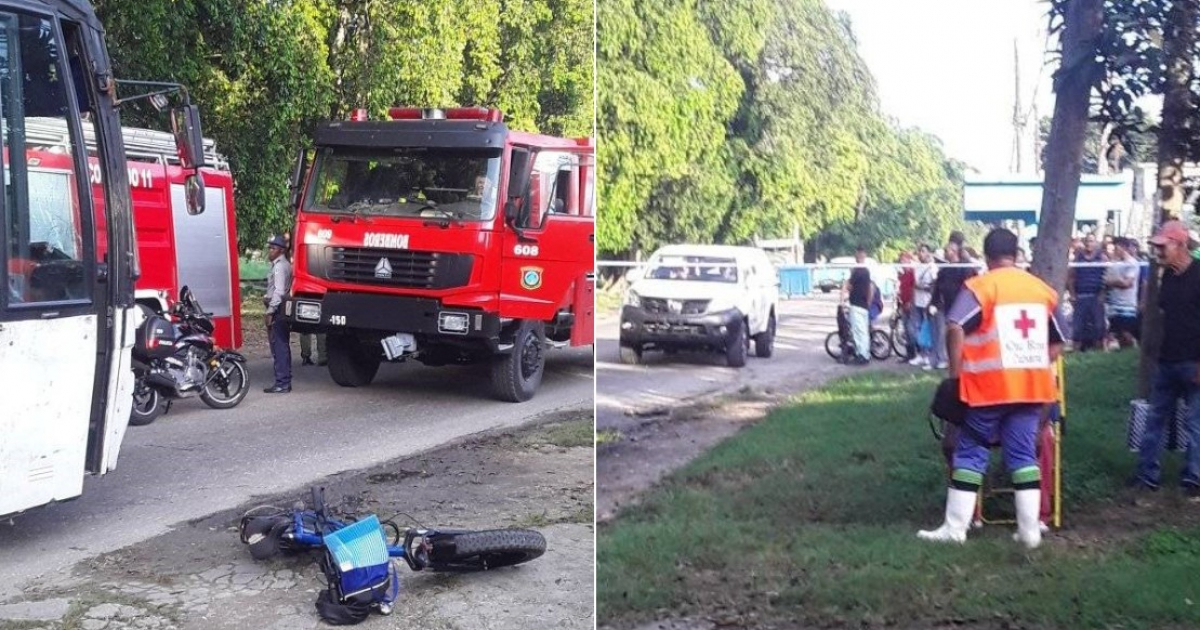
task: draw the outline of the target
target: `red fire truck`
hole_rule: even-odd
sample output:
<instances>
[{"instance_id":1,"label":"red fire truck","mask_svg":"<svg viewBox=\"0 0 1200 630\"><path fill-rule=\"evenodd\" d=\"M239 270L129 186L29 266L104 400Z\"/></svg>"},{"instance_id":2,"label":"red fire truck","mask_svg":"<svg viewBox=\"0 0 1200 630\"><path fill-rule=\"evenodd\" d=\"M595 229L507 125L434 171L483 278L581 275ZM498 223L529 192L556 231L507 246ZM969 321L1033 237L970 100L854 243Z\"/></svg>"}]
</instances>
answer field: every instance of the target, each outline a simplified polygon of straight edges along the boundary
<instances>
[{"instance_id":1,"label":"red fire truck","mask_svg":"<svg viewBox=\"0 0 1200 630\"><path fill-rule=\"evenodd\" d=\"M135 285L135 300L165 314L184 284L190 286L200 303L213 313L217 342L228 349L241 346L240 292L238 272L236 228L233 199L233 182L227 161L217 153L212 140L205 140L204 153L208 166L199 169L204 179L207 213L193 216L188 213L185 195L185 179L191 172L180 167L173 134L145 129L122 128L141 274ZM38 155L30 170L29 183L31 198L50 195L61 186L58 180L70 178L69 129L64 119L41 119L26 122L26 141L30 152ZM89 153L88 175L92 190L97 224L97 261L106 255L103 181L96 153L94 132L85 127L84 137ZM58 233L69 234L78 230L76 226L60 225L49 219L38 224L41 233L32 236L50 244Z\"/></svg>"},{"instance_id":2,"label":"red fire truck","mask_svg":"<svg viewBox=\"0 0 1200 630\"><path fill-rule=\"evenodd\" d=\"M359 111L352 120L323 123L315 132L315 158L310 169L302 153L293 183L297 209L294 296L285 306L285 316L295 332L328 334L329 372L336 383L350 388L370 384L382 362L415 359L427 365L490 363L493 392L500 399L516 402L531 399L543 378L546 348L592 344L594 297L594 144L591 139L564 139L509 130L498 110L481 108L428 109L392 108L387 121L370 121Z\"/></svg>"}]
</instances>

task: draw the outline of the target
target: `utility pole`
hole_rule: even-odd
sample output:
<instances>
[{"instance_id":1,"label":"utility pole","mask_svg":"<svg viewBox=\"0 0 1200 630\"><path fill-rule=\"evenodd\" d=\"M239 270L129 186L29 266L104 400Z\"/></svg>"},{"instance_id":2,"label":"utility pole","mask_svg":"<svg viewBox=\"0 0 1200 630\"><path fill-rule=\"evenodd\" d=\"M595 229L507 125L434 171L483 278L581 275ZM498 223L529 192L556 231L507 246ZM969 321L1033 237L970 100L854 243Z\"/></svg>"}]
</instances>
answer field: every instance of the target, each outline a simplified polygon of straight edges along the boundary
<instances>
[{"instance_id":1,"label":"utility pole","mask_svg":"<svg viewBox=\"0 0 1200 630\"><path fill-rule=\"evenodd\" d=\"M1014 63L1014 100L1012 124L1013 128L1013 135L1012 154L1010 164L1010 171L1014 173L1021 173L1023 169L1022 158L1025 123L1022 112L1020 81L1020 66L1018 41L1015 37L1013 41Z\"/></svg>"}]
</instances>

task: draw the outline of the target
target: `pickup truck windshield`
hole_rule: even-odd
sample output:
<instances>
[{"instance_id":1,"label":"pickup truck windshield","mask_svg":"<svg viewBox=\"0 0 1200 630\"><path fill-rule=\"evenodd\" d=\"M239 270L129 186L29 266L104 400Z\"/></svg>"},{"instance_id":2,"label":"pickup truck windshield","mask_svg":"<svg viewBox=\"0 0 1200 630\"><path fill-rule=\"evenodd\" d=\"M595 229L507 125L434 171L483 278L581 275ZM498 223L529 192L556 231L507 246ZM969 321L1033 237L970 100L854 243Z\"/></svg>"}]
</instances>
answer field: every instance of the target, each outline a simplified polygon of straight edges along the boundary
<instances>
[{"instance_id":1,"label":"pickup truck windshield","mask_svg":"<svg viewBox=\"0 0 1200 630\"><path fill-rule=\"evenodd\" d=\"M650 263L645 278L652 279L736 283L738 279L737 263L734 259L705 256L665 256Z\"/></svg>"},{"instance_id":2,"label":"pickup truck windshield","mask_svg":"<svg viewBox=\"0 0 1200 630\"><path fill-rule=\"evenodd\" d=\"M354 214L475 221L492 220L496 212L500 164L499 156L474 152L421 150L401 152L354 152L330 149L320 155L306 208L310 212Z\"/></svg>"}]
</instances>

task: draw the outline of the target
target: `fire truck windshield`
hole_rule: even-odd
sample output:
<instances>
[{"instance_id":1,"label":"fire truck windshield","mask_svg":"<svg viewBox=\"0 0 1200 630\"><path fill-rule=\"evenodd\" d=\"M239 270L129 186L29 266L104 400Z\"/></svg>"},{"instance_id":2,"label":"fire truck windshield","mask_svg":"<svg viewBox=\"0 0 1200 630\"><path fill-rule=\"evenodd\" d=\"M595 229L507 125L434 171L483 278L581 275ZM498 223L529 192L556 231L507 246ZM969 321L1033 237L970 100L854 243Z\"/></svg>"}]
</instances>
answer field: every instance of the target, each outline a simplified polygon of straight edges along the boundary
<instances>
[{"instance_id":1,"label":"fire truck windshield","mask_svg":"<svg viewBox=\"0 0 1200 630\"><path fill-rule=\"evenodd\" d=\"M402 152L351 152L329 149L319 157L306 209L310 212L368 214L402 217L487 221L494 218L497 205L497 189L500 172L500 158L491 153L421 150Z\"/></svg>"}]
</instances>

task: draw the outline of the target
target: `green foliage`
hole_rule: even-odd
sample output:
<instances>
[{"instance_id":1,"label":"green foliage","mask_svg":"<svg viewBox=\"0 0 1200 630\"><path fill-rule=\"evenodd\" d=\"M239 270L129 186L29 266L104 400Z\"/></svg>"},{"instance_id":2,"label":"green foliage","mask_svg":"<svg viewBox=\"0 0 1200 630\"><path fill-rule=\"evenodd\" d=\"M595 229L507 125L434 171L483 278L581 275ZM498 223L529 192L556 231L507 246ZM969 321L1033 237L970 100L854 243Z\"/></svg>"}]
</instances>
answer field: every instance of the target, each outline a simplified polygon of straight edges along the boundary
<instances>
[{"instance_id":1,"label":"green foliage","mask_svg":"<svg viewBox=\"0 0 1200 630\"><path fill-rule=\"evenodd\" d=\"M879 112L874 85L844 16L831 13L820 0L734 0L717 4L680 0L655 3L603 0L599 4L599 113L602 198L598 247L603 253L618 254L649 250L665 242L689 241L739 243L790 233L797 225L802 238L814 238L833 228L832 242L840 242L837 230L863 232L857 221L870 223L868 244L874 248L921 237L927 232L948 232L957 214L959 176L933 140L885 121Z\"/></svg>"},{"instance_id":2,"label":"green foliage","mask_svg":"<svg viewBox=\"0 0 1200 630\"><path fill-rule=\"evenodd\" d=\"M561 135L592 135L592 7L586 0L485 0L469 3L433 0L97 0L95 4L107 31L107 39L117 74L122 78L177 81L189 88L193 101L201 105L206 133L229 159L234 174L240 249L258 248L268 235L287 228L291 222L287 186L296 148L309 143L311 129L318 120L343 117L362 106L379 119L394 105L431 106L481 105L501 107L511 128ZM164 127L165 118L138 107L122 112L125 125Z\"/></svg>"}]
</instances>

